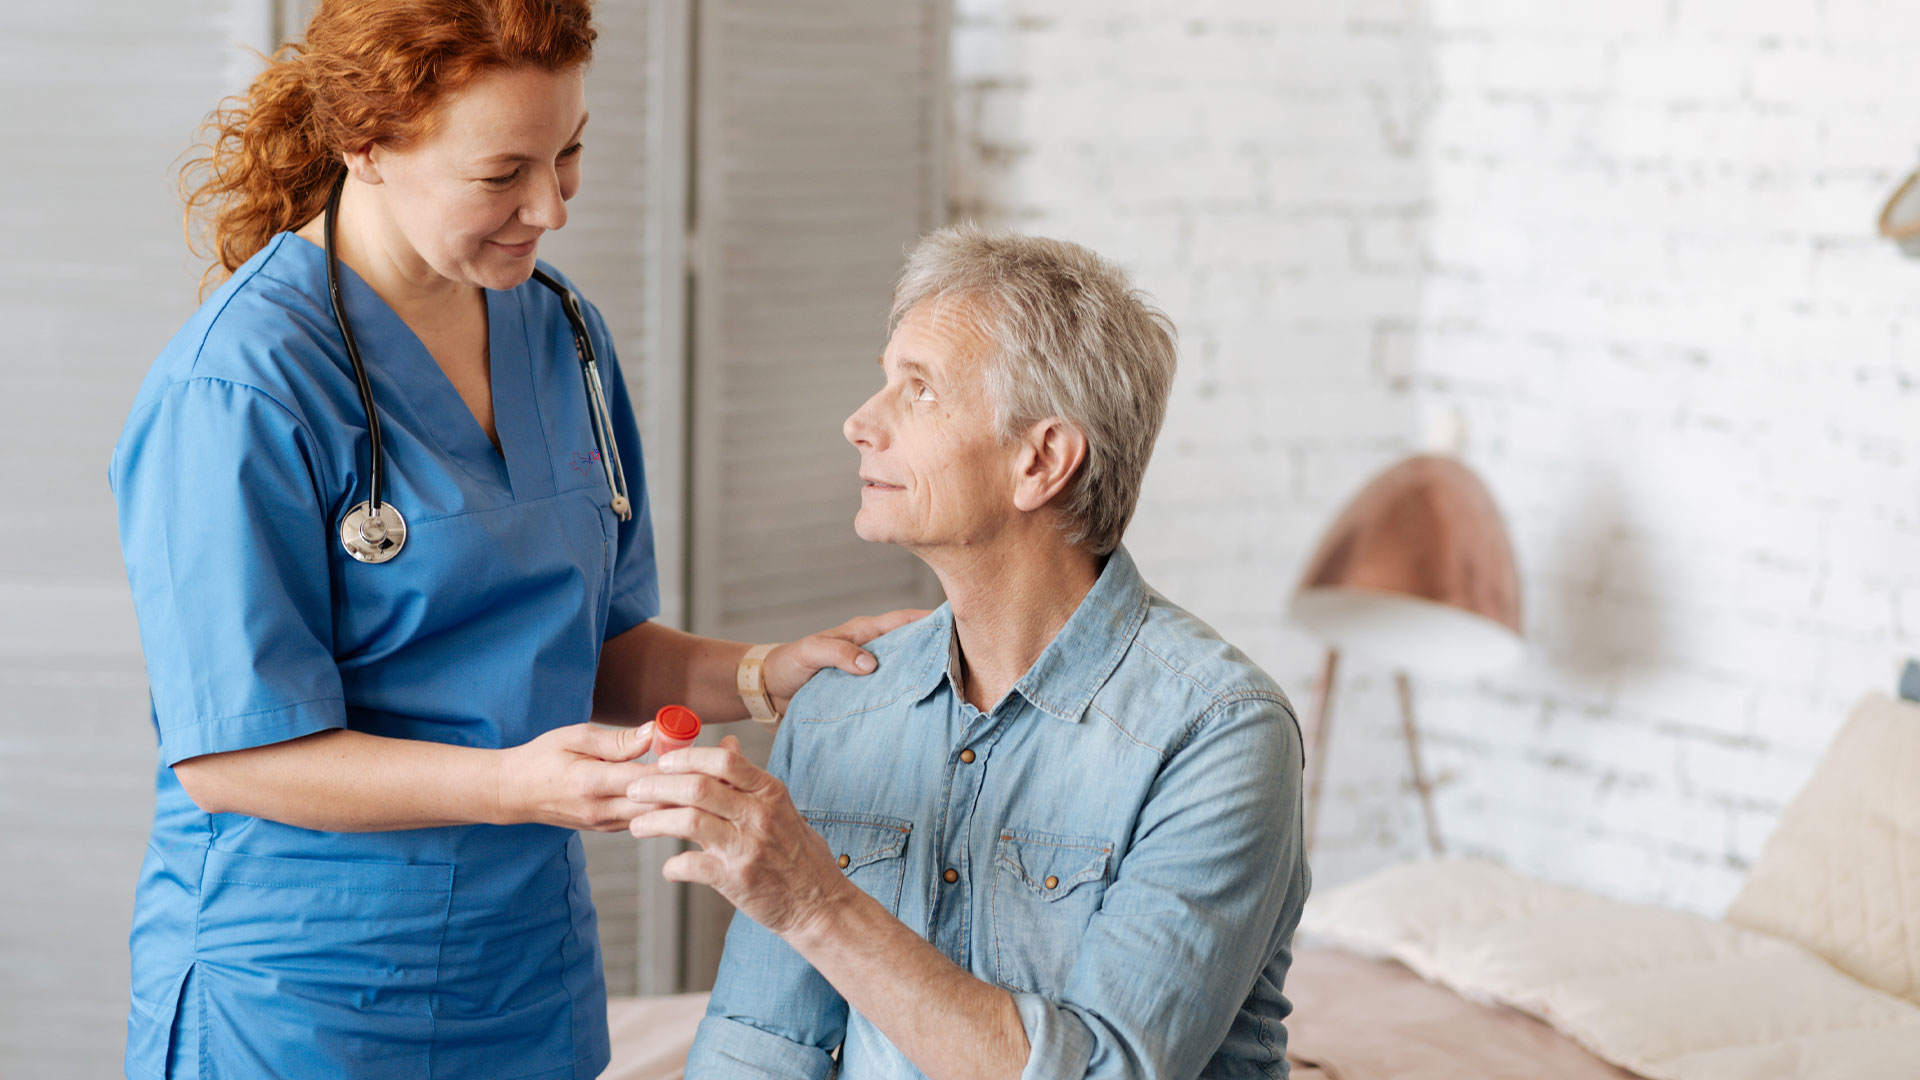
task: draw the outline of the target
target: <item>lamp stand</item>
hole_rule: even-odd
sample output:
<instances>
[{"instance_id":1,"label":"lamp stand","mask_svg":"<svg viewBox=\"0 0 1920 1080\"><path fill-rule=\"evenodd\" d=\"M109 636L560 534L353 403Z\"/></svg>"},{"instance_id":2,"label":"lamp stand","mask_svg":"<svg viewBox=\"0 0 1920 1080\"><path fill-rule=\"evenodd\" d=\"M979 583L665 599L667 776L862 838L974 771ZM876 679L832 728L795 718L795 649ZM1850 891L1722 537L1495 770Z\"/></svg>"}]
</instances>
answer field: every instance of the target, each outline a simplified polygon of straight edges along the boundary
<instances>
[{"instance_id":1,"label":"lamp stand","mask_svg":"<svg viewBox=\"0 0 1920 1080\"><path fill-rule=\"evenodd\" d=\"M1329 710L1336 682L1339 654L1337 649L1329 648L1325 656L1321 675L1316 685L1315 703L1302 739L1306 790L1303 811L1303 841L1305 850L1309 855L1313 849L1324 771L1324 749L1329 729Z\"/></svg>"},{"instance_id":2,"label":"lamp stand","mask_svg":"<svg viewBox=\"0 0 1920 1080\"><path fill-rule=\"evenodd\" d=\"M1303 841L1306 852L1310 854L1313 848L1324 777L1326 749L1330 733L1330 712L1339 664L1339 650L1329 648L1316 687L1314 704L1303 737L1305 793L1303 808ZM1405 671L1395 671L1395 682L1414 787L1419 799L1432 854L1440 855L1444 849L1433 804L1433 785L1426 775L1420 755L1417 727L1413 711L1410 681Z\"/></svg>"},{"instance_id":3,"label":"lamp stand","mask_svg":"<svg viewBox=\"0 0 1920 1080\"><path fill-rule=\"evenodd\" d=\"M1419 751L1419 743L1412 705L1412 697L1409 679L1405 670L1395 672L1396 689L1400 704L1403 731L1406 742L1414 787L1420 801L1432 854L1439 855L1444 852L1433 803L1432 786L1425 773Z\"/></svg>"}]
</instances>

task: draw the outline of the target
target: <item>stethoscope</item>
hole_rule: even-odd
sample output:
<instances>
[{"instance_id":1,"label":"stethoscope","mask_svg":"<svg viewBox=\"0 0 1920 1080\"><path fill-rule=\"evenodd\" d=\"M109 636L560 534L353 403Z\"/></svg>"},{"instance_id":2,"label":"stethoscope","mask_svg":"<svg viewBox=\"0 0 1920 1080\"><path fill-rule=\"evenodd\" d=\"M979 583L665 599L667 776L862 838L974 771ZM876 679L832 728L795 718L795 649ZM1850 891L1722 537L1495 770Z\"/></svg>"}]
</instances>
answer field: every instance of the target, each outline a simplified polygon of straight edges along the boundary
<instances>
[{"instance_id":1,"label":"stethoscope","mask_svg":"<svg viewBox=\"0 0 1920 1080\"><path fill-rule=\"evenodd\" d=\"M346 177L344 172L332 189L326 208L323 230L327 279L332 309L354 371L369 433L369 499L352 507L340 521L339 538L348 555L363 563L383 563L397 556L407 539L407 522L398 510L380 499L384 485L384 461L380 428L370 385L342 297L334 245L337 212ZM611 496L611 507L622 521L631 519L631 506L594 352L576 294L536 266L531 278L558 295L570 326L585 381L596 450L602 462Z\"/></svg>"}]
</instances>

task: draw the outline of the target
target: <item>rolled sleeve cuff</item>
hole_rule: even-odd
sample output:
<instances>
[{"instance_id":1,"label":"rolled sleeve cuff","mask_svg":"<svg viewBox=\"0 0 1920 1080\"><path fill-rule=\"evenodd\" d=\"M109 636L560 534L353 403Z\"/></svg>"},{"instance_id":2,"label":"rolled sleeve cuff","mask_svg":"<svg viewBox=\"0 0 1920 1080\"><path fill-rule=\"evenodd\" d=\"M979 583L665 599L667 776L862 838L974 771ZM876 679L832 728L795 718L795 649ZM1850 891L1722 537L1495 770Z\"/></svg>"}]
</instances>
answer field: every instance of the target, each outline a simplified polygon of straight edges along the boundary
<instances>
[{"instance_id":1,"label":"rolled sleeve cuff","mask_svg":"<svg viewBox=\"0 0 1920 1080\"><path fill-rule=\"evenodd\" d=\"M1037 994L1016 992L1013 997L1030 1046L1029 1057L1021 1075L1022 1080L1053 1080L1085 1076L1094 1048L1093 1035L1085 1023L1071 1011Z\"/></svg>"},{"instance_id":2,"label":"rolled sleeve cuff","mask_svg":"<svg viewBox=\"0 0 1920 1080\"><path fill-rule=\"evenodd\" d=\"M345 704L340 697L325 697L241 715L214 718L163 728L159 749L163 765L169 767L187 759L207 754L254 748L281 742L323 731L346 727Z\"/></svg>"},{"instance_id":3,"label":"rolled sleeve cuff","mask_svg":"<svg viewBox=\"0 0 1920 1080\"><path fill-rule=\"evenodd\" d=\"M830 1075L833 1063L829 1053L816 1047L800 1044L736 1020L718 1016L707 1016L701 1021L685 1072L689 1080L700 1080L705 1077L738 1077L771 1080L823 1080Z\"/></svg>"}]
</instances>

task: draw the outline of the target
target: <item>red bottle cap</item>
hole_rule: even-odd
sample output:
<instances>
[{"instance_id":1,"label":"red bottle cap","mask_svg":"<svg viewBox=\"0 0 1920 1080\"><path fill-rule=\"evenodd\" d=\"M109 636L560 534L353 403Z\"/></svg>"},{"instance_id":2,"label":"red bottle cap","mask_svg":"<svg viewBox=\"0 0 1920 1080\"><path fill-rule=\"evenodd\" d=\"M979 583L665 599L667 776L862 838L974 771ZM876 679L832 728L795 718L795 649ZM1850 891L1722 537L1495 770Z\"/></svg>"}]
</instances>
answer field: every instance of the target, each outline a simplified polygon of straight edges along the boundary
<instances>
[{"instance_id":1,"label":"red bottle cap","mask_svg":"<svg viewBox=\"0 0 1920 1080\"><path fill-rule=\"evenodd\" d=\"M691 710L681 705L667 705L658 710L655 721L656 732L667 738L682 742L690 742L700 734L701 722L698 716Z\"/></svg>"}]
</instances>

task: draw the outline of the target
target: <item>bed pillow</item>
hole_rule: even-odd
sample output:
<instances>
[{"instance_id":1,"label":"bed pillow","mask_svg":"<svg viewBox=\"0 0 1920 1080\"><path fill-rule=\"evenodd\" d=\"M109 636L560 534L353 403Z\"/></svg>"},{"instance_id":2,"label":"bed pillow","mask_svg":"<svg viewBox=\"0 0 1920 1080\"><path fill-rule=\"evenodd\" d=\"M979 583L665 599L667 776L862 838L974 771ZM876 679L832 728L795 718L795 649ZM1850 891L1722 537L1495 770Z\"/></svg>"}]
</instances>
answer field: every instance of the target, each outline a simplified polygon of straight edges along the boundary
<instances>
[{"instance_id":1,"label":"bed pillow","mask_svg":"<svg viewBox=\"0 0 1920 1080\"><path fill-rule=\"evenodd\" d=\"M1728 922L1796 942L1861 982L1920 1005L1920 705L1872 693L1860 703L1825 754L1810 780L1787 808L1726 916Z\"/></svg>"}]
</instances>

